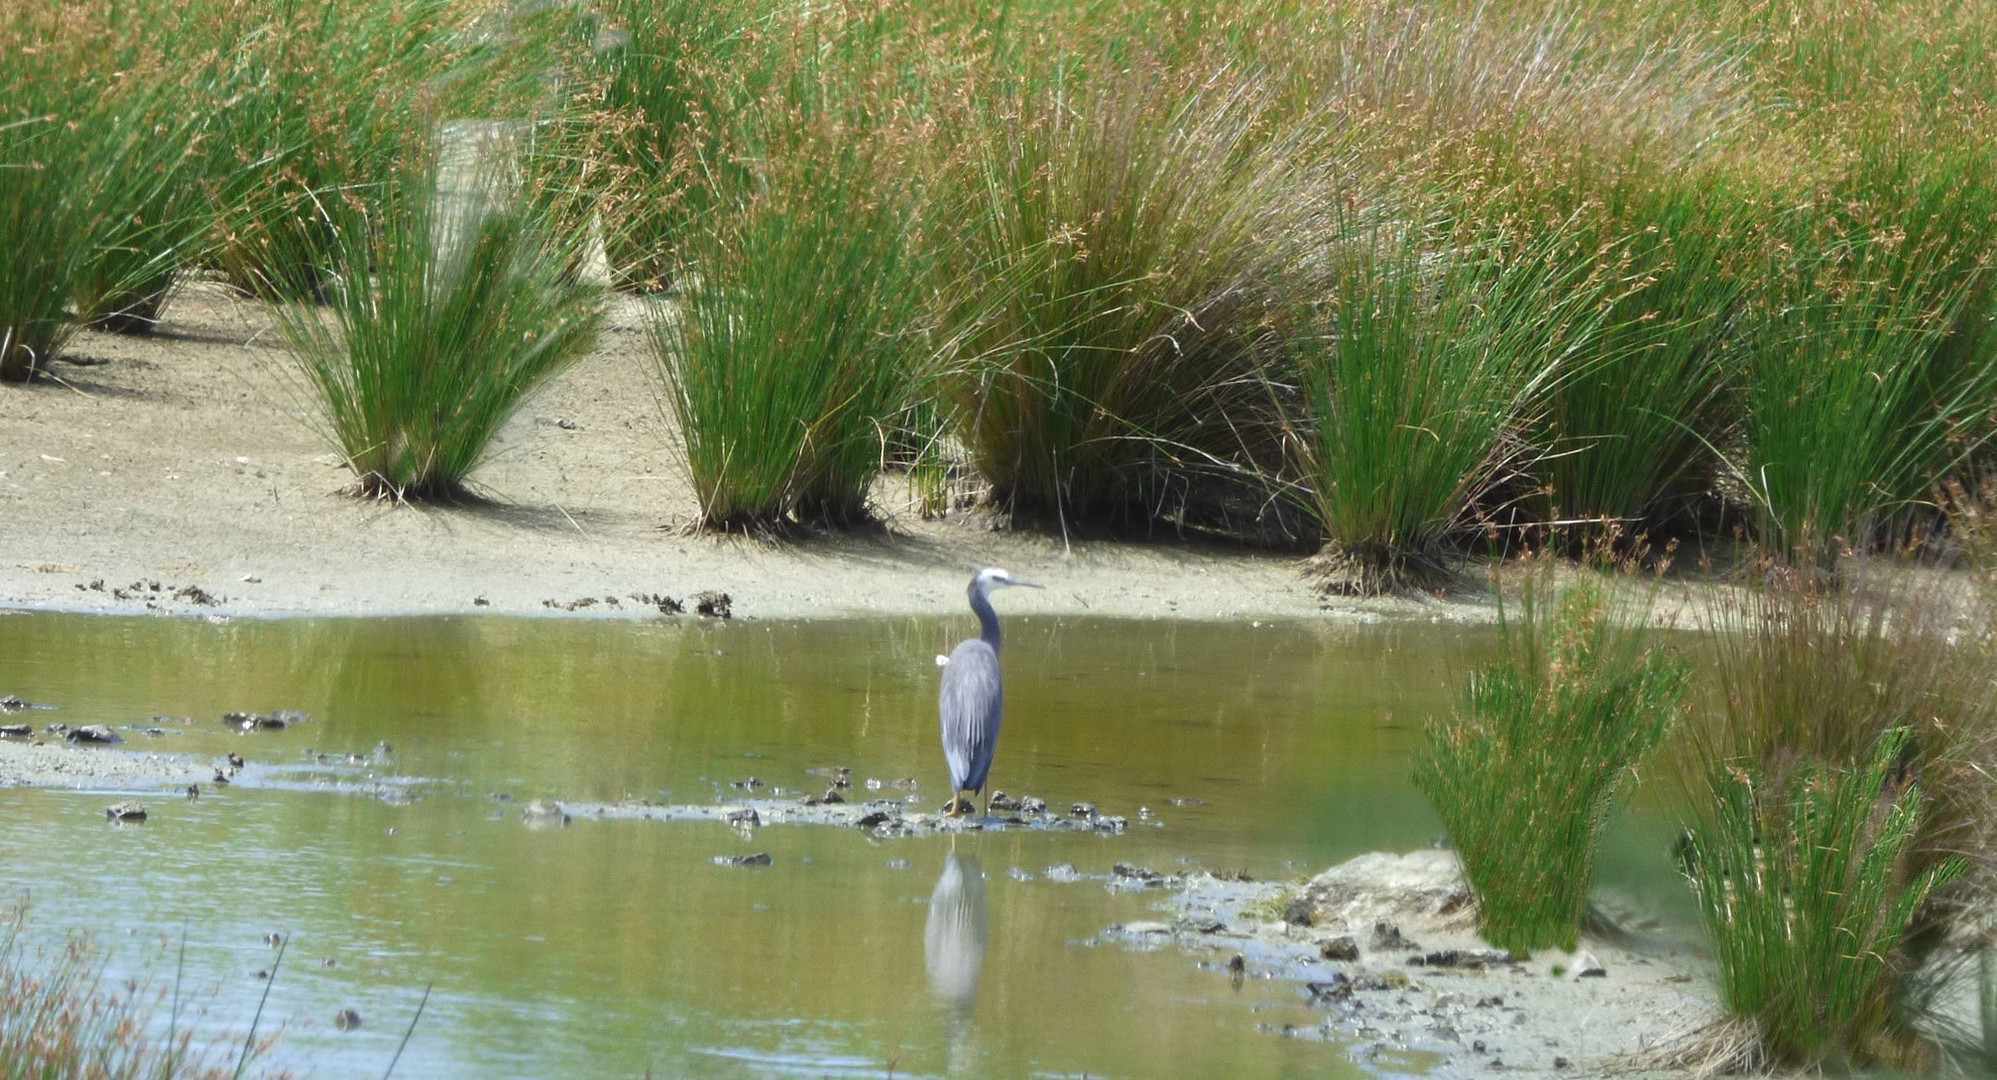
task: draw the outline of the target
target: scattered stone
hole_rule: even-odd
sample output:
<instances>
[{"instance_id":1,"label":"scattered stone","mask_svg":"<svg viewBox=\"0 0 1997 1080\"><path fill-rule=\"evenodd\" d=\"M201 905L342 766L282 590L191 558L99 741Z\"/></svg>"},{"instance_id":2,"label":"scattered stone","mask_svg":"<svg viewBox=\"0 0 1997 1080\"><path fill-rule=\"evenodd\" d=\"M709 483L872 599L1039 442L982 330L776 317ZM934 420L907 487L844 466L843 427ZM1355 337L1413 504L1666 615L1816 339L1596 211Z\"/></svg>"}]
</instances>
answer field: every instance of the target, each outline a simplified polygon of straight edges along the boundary
<instances>
[{"instance_id":1,"label":"scattered stone","mask_svg":"<svg viewBox=\"0 0 1997 1080\"><path fill-rule=\"evenodd\" d=\"M873 829L887 824L892 820L894 815L885 810L874 810L862 816L855 824L862 829Z\"/></svg>"},{"instance_id":2,"label":"scattered stone","mask_svg":"<svg viewBox=\"0 0 1997 1080\"><path fill-rule=\"evenodd\" d=\"M1111 869L1111 887L1139 889L1166 887L1170 882L1167 876L1151 869L1117 862ZM1052 877L1051 868L1048 876Z\"/></svg>"},{"instance_id":3,"label":"scattered stone","mask_svg":"<svg viewBox=\"0 0 1997 1080\"><path fill-rule=\"evenodd\" d=\"M33 736L33 730L31 725L23 724L5 724L0 726L0 737L17 737L24 738Z\"/></svg>"},{"instance_id":4,"label":"scattered stone","mask_svg":"<svg viewBox=\"0 0 1997 1080\"><path fill-rule=\"evenodd\" d=\"M695 595L696 613L702 616L726 619L732 618L732 598L726 592L704 591Z\"/></svg>"},{"instance_id":5,"label":"scattered stone","mask_svg":"<svg viewBox=\"0 0 1997 1080\"><path fill-rule=\"evenodd\" d=\"M1283 920L1286 925L1309 928L1315 923L1312 907L1306 898L1299 895L1291 898L1285 906L1283 913Z\"/></svg>"},{"instance_id":6,"label":"scattered stone","mask_svg":"<svg viewBox=\"0 0 1997 1080\"><path fill-rule=\"evenodd\" d=\"M1021 809L1021 801L1008 796L1003 790L994 790L988 804L990 810L997 811L1017 811Z\"/></svg>"},{"instance_id":7,"label":"scattered stone","mask_svg":"<svg viewBox=\"0 0 1997 1080\"><path fill-rule=\"evenodd\" d=\"M1008 869L1008 875L1014 880L1023 883L1028 883L1035 880L1035 876L1030 872L1026 871L1019 867L1015 866Z\"/></svg>"},{"instance_id":8,"label":"scattered stone","mask_svg":"<svg viewBox=\"0 0 1997 1080\"><path fill-rule=\"evenodd\" d=\"M739 828L751 828L760 827L762 823L758 813L753 807L728 811L723 819L731 826Z\"/></svg>"},{"instance_id":9,"label":"scattered stone","mask_svg":"<svg viewBox=\"0 0 1997 1080\"><path fill-rule=\"evenodd\" d=\"M1321 942L1318 949L1322 959L1337 961L1358 961L1359 951L1356 940L1350 936L1339 936Z\"/></svg>"},{"instance_id":10,"label":"scattered stone","mask_svg":"<svg viewBox=\"0 0 1997 1080\"><path fill-rule=\"evenodd\" d=\"M198 784L189 784L186 789L186 797L189 802L197 801L200 795L200 789Z\"/></svg>"},{"instance_id":11,"label":"scattered stone","mask_svg":"<svg viewBox=\"0 0 1997 1080\"><path fill-rule=\"evenodd\" d=\"M1241 953L1235 953L1228 962L1228 969L1234 988L1239 989L1245 979L1245 958Z\"/></svg>"},{"instance_id":12,"label":"scattered stone","mask_svg":"<svg viewBox=\"0 0 1997 1080\"><path fill-rule=\"evenodd\" d=\"M535 799L522 811L522 819L530 827L535 828L568 826L571 822L571 818L558 803L543 799Z\"/></svg>"},{"instance_id":13,"label":"scattered stone","mask_svg":"<svg viewBox=\"0 0 1997 1080\"><path fill-rule=\"evenodd\" d=\"M271 713L263 714L239 711L233 711L223 715L222 722L244 733L271 730L282 730L292 725L310 720L307 715L291 710L279 710Z\"/></svg>"},{"instance_id":14,"label":"scattered stone","mask_svg":"<svg viewBox=\"0 0 1997 1080\"><path fill-rule=\"evenodd\" d=\"M827 789L824 794L820 797L819 802L832 805L843 804L845 800L836 784Z\"/></svg>"},{"instance_id":15,"label":"scattered stone","mask_svg":"<svg viewBox=\"0 0 1997 1080\"><path fill-rule=\"evenodd\" d=\"M684 605L679 599L662 594L650 593L632 593L628 598L638 603L653 606L662 614L675 615L684 613Z\"/></svg>"},{"instance_id":16,"label":"scattered stone","mask_svg":"<svg viewBox=\"0 0 1997 1080\"><path fill-rule=\"evenodd\" d=\"M1607 974L1606 968L1591 952L1583 951L1575 959L1573 970L1575 978L1605 978Z\"/></svg>"},{"instance_id":17,"label":"scattered stone","mask_svg":"<svg viewBox=\"0 0 1997 1080\"><path fill-rule=\"evenodd\" d=\"M912 864L908 859L902 858L889 859L886 863L886 868L893 870L905 870L910 869Z\"/></svg>"},{"instance_id":18,"label":"scattered stone","mask_svg":"<svg viewBox=\"0 0 1997 1080\"><path fill-rule=\"evenodd\" d=\"M199 606L215 606L219 604L219 599L197 585L188 585L176 590L172 595L174 599L185 600Z\"/></svg>"},{"instance_id":19,"label":"scattered stone","mask_svg":"<svg viewBox=\"0 0 1997 1080\"><path fill-rule=\"evenodd\" d=\"M361 1018L357 1011L349 1008L341 1010L336 1016L334 1022L337 1029L341 1031L351 1031L359 1028L362 1023Z\"/></svg>"},{"instance_id":20,"label":"scattered stone","mask_svg":"<svg viewBox=\"0 0 1997 1080\"><path fill-rule=\"evenodd\" d=\"M731 867L768 867L773 865L772 856L765 851L751 854L715 856L711 860L716 866Z\"/></svg>"},{"instance_id":21,"label":"scattered stone","mask_svg":"<svg viewBox=\"0 0 1997 1080\"><path fill-rule=\"evenodd\" d=\"M1020 802L1018 809L1020 813L1032 815L1037 814L1045 814L1047 810L1047 803L1042 799L1032 796L1023 796Z\"/></svg>"},{"instance_id":22,"label":"scattered stone","mask_svg":"<svg viewBox=\"0 0 1997 1080\"><path fill-rule=\"evenodd\" d=\"M1403 936L1398 926L1387 922L1376 922L1374 926L1371 947L1374 951L1417 951L1421 946Z\"/></svg>"},{"instance_id":23,"label":"scattered stone","mask_svg":"<svg viewBox=\"0 0 1997 1080\"><path fill-rule=\"evenodd\" d=\"M221 768L217 768L214 772L211 782L217 786L226 786L230 783L230 779Z\"/></svg>"},{"instance_id":24,"label":"scattered stone","mask_svg":"<svg viewBox=\"0 0 1997 1080\"><path fill-rule=\"evenodd\" d=\"M9 713L41 708L16 695L10 694L0 698L0 712Z\"/></svg>"},{"instance_id":25,"label":"scattered stone","mask_svg":"<svg viewBox=\"0 0 1997 1080\"><path fill-rule=\"evenodd\" d=\"M235 752L230 752L225 755L226 764L232 769L241 769L246 763L244 758Z\"/></svg>"},{"instance_id":26,"label":"scattered stone","mask_svg":"<svg viewBox=\"0 0 1997 1080\"><path fill-rule=\"evenodd\" d=\"M1227 927L1225 922L1217 918L1209 916L1192 916L1178 920L1176 927L1185 932L1205 935L1223 933Z\"/></svg>"},{"instance_id":27,"label":"scattered stone","mask_svg":"<svg viewBox=\"0 0 1997 1080\"><path fill-rule=\"evenodd\" d=\"M85 744L111 744L123 741L106 725L84 725L68 729L65 734L65 738L72 743Z\"/></svg>"},{"instance_id":28,"label":"scattered stone","mask_svg":"<svg viewBox=\"0 0 1997 1080\"><path fill-rule=\"evenodd\" d=\"M1098 815L1098 810L1095 804L1087 802L1078 802L1071 805L1070 816L1078 818L1093 819Z\"/></svg>"},{"instance_id":29,"label":"scattered stone","mask_svg":"<svg viewBox=\"0 0 1997 1080\"><path fill-rule=\"evenodd\" d=\"M1560 1056L1556 1056L1553 1060L1552 1067L1556 1069L1564 1069L1568 1067L1570 1063L1566 1057Z\"/></svg>"},{"instance_id":30,"label":"scattered stone","mask_svg":"<svg viewBox=\"0 0 1997 1080\"><path fill-rule=\"evenodd\" d=\"M1076 867L1068 862L1049 866L1044 873L1044 877L1050 882L1063 883L1072 883L1080 880L1081 876Z\"/></svg>"},{"instance_id":31,"label":"scattered stone","mask_svg":"<svg viewBox=\"0 0 1997 1080\"><path fill-rule=\"evenodd\" d=\"M1493 949L1447 949L1409 958L1409 965L1482 971L1491 966L1515 963L1520 959L1509 951Z\"/></svg>"},{"instance_id":32,"label":"scattered stone","mask_svg":"<svg viewBox=\"0 0 1997 1080\"><path fill-rule=\"evenodd\" d=\"M105 808L105 814L108 820L119 823L130 822L142 822L147 820L148 814L144 807L136 801L124 801Z\"/></svg>"},{"instance_id":33,"label":"scattered stone","mask_svg":"<svg viewBox=\"0 0 1997 1080\"><path fill-rule=\"evenodd\" d=\"M1169 935L1173 928L1166 923L1154 921L1138 921L1125 924L1119 927L1124 934L1134 937L1142 937L1154 935Z\"/></svg>"},{"instance_id":34,"label":"scattered stone","mask_svg":"<svg viewBox=\"0 0 1997 1080\"><path fill-rule=\"evenodd\" d=\"M262 940L266 947L275 948L283 944L283 934L276 932L265 933Z\"/></svg>"},{"instance_id":35,"label":"scattered stone","mask_svg":"<svg viewBox=\"0 0 1997 1080\"><path fill-rule=\"evenodd\" d=\"M1128 830L1128 820L1122 816L1109 816L1095 819L1093 823L1097 830L1114 834L1120 834Z\"/></svg>"},{"instance_id":36,"label":"scattered stone","mask_svg":"<svg viewBox=\"0 0 1997 1080\"><path fill-rule=\"evenodd\" d=\"M759 778L752 776L742 780L729 782L732 788L748 790L761 789L765 783Z\"/></svg>"},{"instance_id":37,"label":"scattered stone","mask_svg":"<svg viewBox=\"0 0 1997 1080\"><path fill-rule=\"evenodd\" d=\"M1187 796L1170 797L1169 802L1176 807L1196 807L1204 805L1205 801L1199 797Z\"/></svg>"}]
</instances>

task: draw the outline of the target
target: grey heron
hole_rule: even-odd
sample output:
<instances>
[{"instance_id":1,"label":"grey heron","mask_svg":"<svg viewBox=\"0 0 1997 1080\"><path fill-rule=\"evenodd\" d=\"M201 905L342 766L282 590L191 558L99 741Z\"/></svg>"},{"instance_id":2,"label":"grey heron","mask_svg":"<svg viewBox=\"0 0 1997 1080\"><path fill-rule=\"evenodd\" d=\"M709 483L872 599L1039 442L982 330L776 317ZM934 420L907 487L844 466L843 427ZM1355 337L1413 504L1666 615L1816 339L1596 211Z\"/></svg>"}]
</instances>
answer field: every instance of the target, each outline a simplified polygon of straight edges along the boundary
<instances>
[{"instance_id":1,"label":"grey heron","mask_svg":"<svg viewBox=\"0 0 1997 1080\"><path fill-rule=\"evenodd\" d=\"M1003 569L984 568L973 577L967 590L970 606L981 624L981 636L960 642L945 661L939 696L942 742L953 785L953 796L943 809L951 816L971 813L971 805L962 795L983 792L1000 730L1002 707L1002 685L998 655L1001 642L1000 624L988 596L993 589L1007 586L1042 587L1016 578Z\"/></svg>"}]
</instances>

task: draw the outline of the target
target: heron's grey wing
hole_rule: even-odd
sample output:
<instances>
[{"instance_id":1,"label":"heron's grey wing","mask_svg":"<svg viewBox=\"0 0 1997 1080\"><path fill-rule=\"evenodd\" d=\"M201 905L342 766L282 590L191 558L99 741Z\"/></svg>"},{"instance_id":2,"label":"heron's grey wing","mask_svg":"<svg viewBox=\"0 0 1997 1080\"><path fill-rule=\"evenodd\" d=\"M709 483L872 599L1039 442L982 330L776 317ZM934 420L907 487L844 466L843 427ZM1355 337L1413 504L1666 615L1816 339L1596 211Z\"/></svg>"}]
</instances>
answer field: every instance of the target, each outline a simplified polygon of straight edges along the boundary
<instances>
[{"instance_id":1,"label":"heron's grey wing","mask_svg":"<svg viewBox=\"0 0 1997 1080\"><path fill-rule=\"evenodd\" d=\"M943 746L953 782L959 790L982 787L1000 729L1002 706L1002 690L997 653L986 644L976 639L965 641L954 650L943 672L939 701Z\"/></svg>"}]
</instances>

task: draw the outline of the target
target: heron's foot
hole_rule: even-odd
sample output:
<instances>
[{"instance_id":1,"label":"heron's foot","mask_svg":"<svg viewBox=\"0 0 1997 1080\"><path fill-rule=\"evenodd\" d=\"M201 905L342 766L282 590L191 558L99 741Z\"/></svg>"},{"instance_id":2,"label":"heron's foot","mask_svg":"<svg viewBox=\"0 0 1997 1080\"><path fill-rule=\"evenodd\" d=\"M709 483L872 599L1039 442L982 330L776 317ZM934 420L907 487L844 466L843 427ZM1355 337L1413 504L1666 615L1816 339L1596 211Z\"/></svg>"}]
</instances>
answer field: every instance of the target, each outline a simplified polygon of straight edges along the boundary
<instances>
[{"instance_id":1,"label":"heron's foot","mask_svg":"<svg viewBox=\"0 0 1997 1080\"><path fill-rule=\"evenodd\" d=\"M960 795L955 795L940 811L947 817L954 818L969 813L970 807Z\"/></svg>"}]
</instances>

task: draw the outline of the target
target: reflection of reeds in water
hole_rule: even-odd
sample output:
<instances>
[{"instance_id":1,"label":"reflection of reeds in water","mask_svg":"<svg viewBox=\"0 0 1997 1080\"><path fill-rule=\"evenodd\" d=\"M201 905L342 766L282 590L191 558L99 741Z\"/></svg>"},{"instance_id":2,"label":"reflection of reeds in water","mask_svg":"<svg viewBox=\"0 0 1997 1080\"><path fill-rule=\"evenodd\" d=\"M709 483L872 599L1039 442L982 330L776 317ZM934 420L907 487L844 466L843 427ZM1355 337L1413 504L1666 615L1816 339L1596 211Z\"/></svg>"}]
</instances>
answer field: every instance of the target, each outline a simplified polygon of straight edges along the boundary
<instances>
[{"instance_id":1,"label":"reflection of reeds in water","mask_svg":"<svg viewBox=\"0 0 1997 1080\"><path fill-rule=\"evenodd\" d=\"M967 1016L975 1004L988 940L988 912L985 883L977 857L950 853L931 897L924 941L927 971L933 996Z\"/></svg>"}]
</instances>

